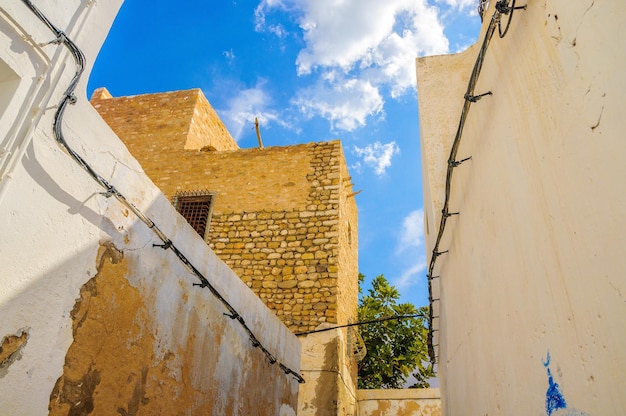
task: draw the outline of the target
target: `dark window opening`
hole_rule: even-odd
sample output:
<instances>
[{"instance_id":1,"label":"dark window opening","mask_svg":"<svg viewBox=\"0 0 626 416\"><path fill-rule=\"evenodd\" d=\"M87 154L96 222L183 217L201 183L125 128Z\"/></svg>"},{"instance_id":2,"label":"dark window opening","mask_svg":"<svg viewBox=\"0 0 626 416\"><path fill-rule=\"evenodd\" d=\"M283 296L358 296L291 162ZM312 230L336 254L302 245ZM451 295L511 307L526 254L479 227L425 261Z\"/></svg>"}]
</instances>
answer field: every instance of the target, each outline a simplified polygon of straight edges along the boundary
<instances>
[{"instance_id":1,"label":"dark window opening","mask_svg":"<svg viewBox=\"0 0 626 416\"><path fill-rule=\"evenodd\" d=\"M178 212L182 215L200 236L204 239L209 227L212 211L213 194L204 191L198 192L185 192L177 193L174 197L173 203Z\"/></svg>"}]
</instances>

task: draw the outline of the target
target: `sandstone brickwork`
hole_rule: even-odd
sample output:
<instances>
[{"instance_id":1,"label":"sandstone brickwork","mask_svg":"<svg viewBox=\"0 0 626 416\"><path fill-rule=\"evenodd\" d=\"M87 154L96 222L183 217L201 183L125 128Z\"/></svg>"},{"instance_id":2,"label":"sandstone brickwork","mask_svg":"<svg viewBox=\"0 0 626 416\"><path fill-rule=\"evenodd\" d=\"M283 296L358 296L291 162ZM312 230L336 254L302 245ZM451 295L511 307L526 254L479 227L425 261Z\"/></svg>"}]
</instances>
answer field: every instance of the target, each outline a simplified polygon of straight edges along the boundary
<instances>
[{"instance_id":1,"label":"sandstone brickwork","mask_svg":"<svg viewBox=\"0 0 626 416\"><path fill-rule=\"evenodd\" d=\"M344 324L355 320L358 288L358 237L357 209L341 144L337 141L280 147L241 149L206 145L220 142L211 137L195 140L203 145L189 146L190 120L207 120L212 118L202 113L206 106L193 106L190 101L202 102L200 90L117 98L102 97L101 90L97 90L91 102L139 161L147 174L169 199L181 192L206 191L214 194L211 222L204 238L218 256L236 272L241 278L286 325L295 332L310 331L323 322ZM198 129L198 136L214 134L209 130Z\"/></svg>"},{"instance_id":2,"label":"sandstone brickwork","mask_svg":"<svg viewBox=\"0 0 626 416\"><path fill-rule=\"evenodd\" d=\"M196 89L156 94L150 94L122 97L112 97L106 88L100 88L94 91L90 101L104 119L124 141L134 155L140 160L151 154L156 155L180 149L193 150L233 150L239 148L234 140L200 89ZM139 141L143 142L137 146L133 145Z\"/></svg>"},{"instance_id":3,"label":"sandstone brickwork","mask_svg":"<svg viewBox=\"0 0 626 416\"><path fill-rule=\"evenodd\" d=\"M299 204L290 203L290 198L284 198L284 206L273 209L221 211L220 194L217 198L208 242L218 256L226 262L290 328L296 331L312 330L322 322L344 323L355 316L357 271L356 264L356 231L351 236L352 243L348 245L347 228L356 229L356 209L346 209L343 205L354 205L354 198L346 198L347 190L351 190L349 179L341 176L341 164L343 158L340 142L315 143L290 147L289 152L297 151L303 159L300 171L283 170L294 181L306 180L306 196L292 184L282 188L293 189L292 199L302 198ZM256 164L260 174L265 166L263 155L273 152L281 154L282 148L251 149L258 157ZM342 253L352 261L340 262ZM251 195L251 202L258 202L258 195ZM346 248L340 248L340 241L346 244ZM272 195L264 194L264 198L272 199ZM354 285L341 285L353 281Z\"/></svg>"}]
</instances>

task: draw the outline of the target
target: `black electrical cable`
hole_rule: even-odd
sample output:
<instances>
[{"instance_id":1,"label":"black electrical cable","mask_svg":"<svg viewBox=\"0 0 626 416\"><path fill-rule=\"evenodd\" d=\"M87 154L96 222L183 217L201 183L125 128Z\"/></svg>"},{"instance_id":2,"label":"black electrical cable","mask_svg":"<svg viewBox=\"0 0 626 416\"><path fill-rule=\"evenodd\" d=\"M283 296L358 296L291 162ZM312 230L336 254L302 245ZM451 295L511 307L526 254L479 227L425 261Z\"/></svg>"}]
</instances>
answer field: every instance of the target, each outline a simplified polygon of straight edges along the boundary
<instances>
[{"instance_id":1,"label":"black electrical cable","mask_svg":"<svg viewBox=\"0 0 626 416\"><path fill-rule=\"evenodd\" d=\"M428 268L427 275L429 298L429 306L428 322L429 326L428 343L428 352L432 364L436 365L436 357L433 344L433 304L435 300L433 296L432 280L440 277L433 275L438 257L448 252L448 250L440 251L440 245L446 226L449 217L459 213L449 213L449 207L453 173L454 169L471 157L457 161L457 155L465 123L468 116L471 104L476 102L485 95L491 95L491 91L483 94L474 95L474 90L483 65L487 50L497 25L501 39L505 36L509 28L515 6L515 0L500 0L496 3L494 13L487 29L470 77L461 114L459 123L450 152L446 174L445 191L445 197L438 231ZM510 14L507 24L503 32L500 25L502 14ZM526 5L519 8L526 8ZM511 6L508 1L512 1Z\"/></svg>"},{"instance_id":2,"label":"black electrical cable","mask_svg":"<svg viewBox=\"0 0 626 416\"><path fill-rule=\"evenodd\" d=\"M502 30L501 23L501 20L498 24L498 29L500 38L504 38L508 32L513 16L514 10L518 9L522 9L526 10L527 5L522 6L518 7L515 6L517 0L512 0L510 7L504 2L503 4L497 3L495 7L499 7L499 11L503 14L508 15L507 23L504 30Z\"/></svg>"},{"instance_id":3,"label":"black electrical cable","mask_svg":"<svg viewBox=\"0 0 626 416\"><path fill-rule=\"evenodd\" d=\"M368 324L383 322L391 320L398 320L414 318L428 318L428 316L424 314L420 313L421 314L401 315L387 316L375 319L347 324L335 326L330 327L317 330L295 333L296 336L301 336L316 333L329 331L340 328L350 327L363 325Z\"/></svg>"},{"instance_id":4,"label":"black electrical cable","mask_svg":"<svg viewBox=\"0 0 626 416\"><path fill-rule=\"evenodd\" d=\"M56 38L52 43L62 44L69 50L75 61L77 68L64 94L54 115L53 128L55 139L84 170L101 186L107 191L103 194L107 197L113 196L129 209L156 234L163 243L162 245L155 245L165 250L170 249L196 278L201 282L198 286L207 288L223 305L230 312L226 315L239 322L249 337L254 347L259 347L266 357L269 363L273 364L277 362L276 358L265 348L247 325L244 319L208 280L186 257L158 227L151 219L144 214L119 191L103 177L96 172L85 160L70 147L64 137L62 127L63 116L68 104L76 104L76 98L74 93L85 67L85 56L75 43L69 39L67 35L53 24L30 0L22 0L29 9L55 34ZM277 364L287 375L291 375L300 383L305 383L304 379L300 374L281 363Z\"/></svg>"}]
</instances>

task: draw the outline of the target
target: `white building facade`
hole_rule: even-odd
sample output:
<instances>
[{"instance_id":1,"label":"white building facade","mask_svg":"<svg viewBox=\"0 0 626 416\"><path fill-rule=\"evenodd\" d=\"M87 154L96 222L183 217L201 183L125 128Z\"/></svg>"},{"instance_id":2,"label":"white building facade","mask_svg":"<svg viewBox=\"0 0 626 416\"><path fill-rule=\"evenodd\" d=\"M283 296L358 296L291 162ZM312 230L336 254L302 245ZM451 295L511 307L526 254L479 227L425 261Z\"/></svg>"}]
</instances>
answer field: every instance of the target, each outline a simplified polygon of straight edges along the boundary
<instances>
[{"instance_id":1,"label":"white building facade","mask_svg":"<svg viewBox=\"0 0 626 416\"><path fill-rule=\"evenodd\" d=\"M432 305L433 353L437 359L444 415L620 415L626 408L626 255L626 176L624 126L626 51L622 45L620 32L626 21L626 9L620 2L528 0L526 9L496 11L496 6L512 6L515 2L490 2L478 43L459 55L419 58L417 65L425 202L425 223ZM496 17L490 42L483 44L495 12Z\"/></svg>"}]
</instances>

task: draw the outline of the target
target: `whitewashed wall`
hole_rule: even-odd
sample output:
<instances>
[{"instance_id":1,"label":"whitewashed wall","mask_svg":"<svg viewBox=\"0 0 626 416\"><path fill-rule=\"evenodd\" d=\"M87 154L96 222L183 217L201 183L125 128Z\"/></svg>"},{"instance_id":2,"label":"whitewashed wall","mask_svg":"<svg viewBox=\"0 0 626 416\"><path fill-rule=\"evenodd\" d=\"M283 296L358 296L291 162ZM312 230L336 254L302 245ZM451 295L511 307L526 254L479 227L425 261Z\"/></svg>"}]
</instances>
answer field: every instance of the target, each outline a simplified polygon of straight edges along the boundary
<instances>
[{"instance_id":1,"label":"whitewashed wall","mask_svg":"<svg viewBox=\"0 0 626 416\"><path fill-rule=\"evenodd\" d=\"M95 376L89 399L95 414L117 414L121 408L128 413L153 414L163 399L179 414L296 414L298 382L267 361L259 349L255 349L238 323L224 316L225 309L207 290L192 286L195 280L173 254L152 245L161 241L114 198L105 198L97 184L56 144L52 132L53 114L76 68L71 57L61 45L49 44L54 37L20 0L6 0L0 6L0 342L5 348L0 358L0 414L28 415L62 412L77 403L63 402L64 392L52 391L70 379L80 380L80 368ZM85 90L89 70L122 1L64 1L40 0L35 4L82 48L89 66L77 90L78 102L66 111L64 129L69 144L134 204L148 214L239 312L262 343L286 366L299 372L300 343L213 253L170 205L87 101ZM143 376L126 393L121 386Z\"/></svg>"},{"instance_id":2,"label":"whitewashed wall","mask_svg":"<svg viewBox=\"0 0 626 416\"><path fill-rule=\"evenodd\" d=\"M626 175L624 129L626 51L621 42L626 10L620 2L599 1L528 0L528 9L516 11L508 34L502 40L496 34L487 53L475 93L494 92L472 105L457 159L472 158L454 170L450 210L461 214L450 218L440 249L450 251L437 259L435 289L435 316L437 353L444 415L519 415L618 415L626 410L626 255ZM431 254L440 219L448 154L458 124L465 88L479 49L475 46L462 54L418 59L417 69L425 195L426 237ZM485 20L490 19L495 7L493 0Z\"/></svg>"}]
</instances>

